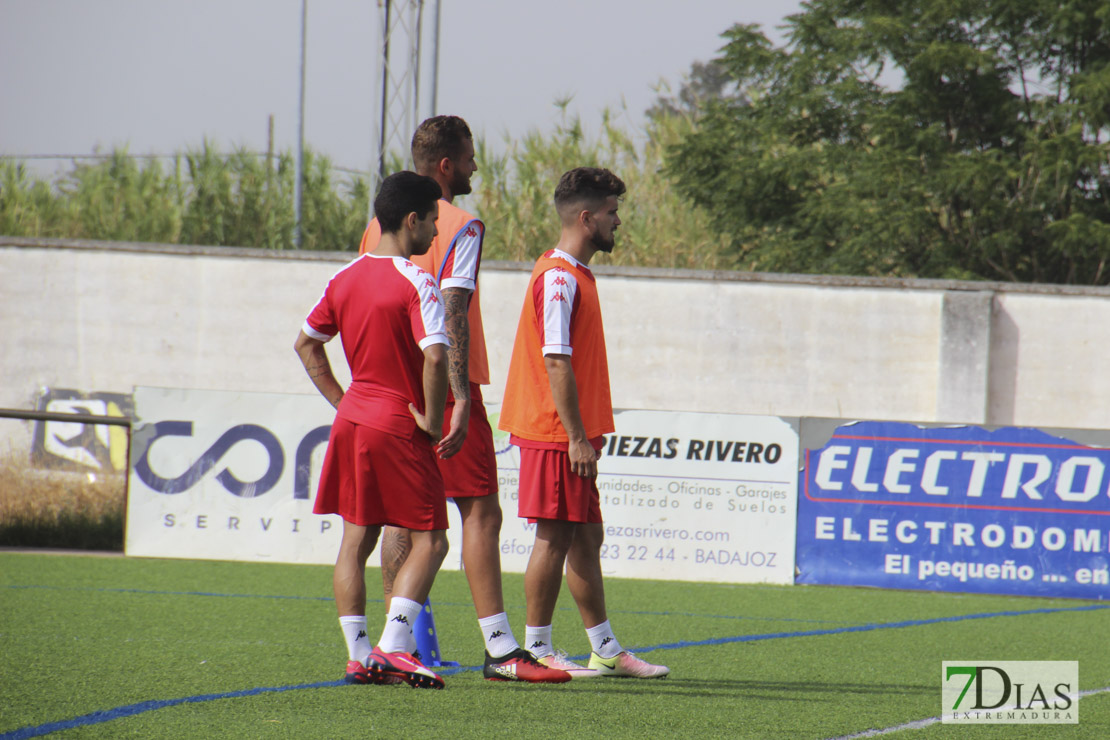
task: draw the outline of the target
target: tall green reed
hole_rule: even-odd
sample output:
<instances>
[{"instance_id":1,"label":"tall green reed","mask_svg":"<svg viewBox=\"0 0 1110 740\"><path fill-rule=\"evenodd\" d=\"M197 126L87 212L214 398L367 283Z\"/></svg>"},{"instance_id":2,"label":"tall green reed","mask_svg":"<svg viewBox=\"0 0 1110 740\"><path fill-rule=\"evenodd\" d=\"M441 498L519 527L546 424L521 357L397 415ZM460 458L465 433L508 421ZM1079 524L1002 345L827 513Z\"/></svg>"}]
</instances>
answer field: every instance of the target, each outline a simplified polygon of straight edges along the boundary
<instances>
[{"instance_id":1,"label":"tall green reed","mask_svg":"<svg viewBox=\"0 0 1110 740\"><path fill-rule=\"evenodd\" d=\"M294 160L288 152L269 158L241 149L223 155L207 140L199 148L175 155L167 168L157 160L139 160L121 149L101 160L83 161L51 183L31 177L23 164L7 160L0 163L0 233L9 235L292 249L294 245ZM603 112L596 134L589 132L578 117L567 115L569 99L557 101L562 116L550 134L535 129L495 151L482 140L475 141L480 169L466 204L488 224L485 259L530 261L557 242L560 230L551 199L560 174L577 166L606 166L623 178L629 189L622 203L618 246L612 255L598 255L597 264L703 269L732 269L736 266L725 239L711 230L705 213L683 201L662 172L663 151L690 131L692 122L681 114L654 115L639 129L623 124L608 110ZM304 163L301 249L356 251L366 223L370 194L369 178L339 175L328 158L307 150ZM391 153L388 159L390 172L402 167L401 158Z\"/></svg>"}]
</instances>

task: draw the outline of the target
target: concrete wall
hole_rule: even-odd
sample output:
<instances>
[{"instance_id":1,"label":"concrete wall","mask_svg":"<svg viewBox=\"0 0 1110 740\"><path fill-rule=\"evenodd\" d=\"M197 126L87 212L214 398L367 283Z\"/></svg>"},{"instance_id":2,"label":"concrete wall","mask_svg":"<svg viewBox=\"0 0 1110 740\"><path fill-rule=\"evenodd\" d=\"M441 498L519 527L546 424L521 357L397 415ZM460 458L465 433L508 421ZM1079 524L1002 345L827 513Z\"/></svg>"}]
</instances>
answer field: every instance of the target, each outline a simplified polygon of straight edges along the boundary
<instances>
[{"instance_id":1,"label":"concrete wall","mask_svg":"<svg viewBox=\"0 0 1110 740\"><path fill-rule=\"evenodd\" d=\"M1110 384L1107 380L1110 326L1110 289L1079 287L611 268L596 265L603 305L615 406L626 408L1076 428L1106 428L1110 420ZM352 256L345 254L0 238L0 322L5 350L0 357L0 407L31 408L45 387L127 393L136 385L301 393L314 392L291 348L300 326L330 276ZM499 401L530 265L483 262L481 297L493 376L486 398ZM342 382L349 377L337 342L328 349Z\"/></svg>"}]
</instances>

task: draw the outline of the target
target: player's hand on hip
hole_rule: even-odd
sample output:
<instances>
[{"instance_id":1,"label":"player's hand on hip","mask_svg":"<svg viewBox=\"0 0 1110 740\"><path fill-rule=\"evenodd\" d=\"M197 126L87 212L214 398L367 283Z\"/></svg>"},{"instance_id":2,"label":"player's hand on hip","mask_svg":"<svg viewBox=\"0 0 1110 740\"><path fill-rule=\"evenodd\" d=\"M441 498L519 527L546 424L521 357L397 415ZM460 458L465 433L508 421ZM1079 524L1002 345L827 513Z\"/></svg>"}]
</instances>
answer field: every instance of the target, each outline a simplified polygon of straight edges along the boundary
<instances>
[{"instance_id":1,"label":"player's hand on hip","mask_svg":"<svg viewBox=\"0 0 1110 740\"><path fill-rule=\"evenodd\" d=\"M438 443L442 436L442 425L431 425L426 415L420 413L416 406L410 402L409 410L420 429L430 437L433 443Z\"/></svg>"},{"instance_id":2,"label":"player's hand on hip","mask_svg":"<svg viewBox=\"0 0 1110 740\"><path fill-rule=\"evenodd\" d=\"M586 441L571 441L568 447L568 454L570 459L572 472L582 477L593 478L597 477L597 461L600 454Z\"/></svg>"},{"instance_id":3,"label":"player's hand on hip","mask_svg":"<svg viewBox=\"0 0 1110 740\"><path fill-rule=\"evenodd\" d=\"M460 451L467 436L469 423L470 403L468 399L465 403L455 402L453 406L448 433L442 438L437 446L436 451L440 458L445 459L452 457Z\"/></svg>"}]
</instances>

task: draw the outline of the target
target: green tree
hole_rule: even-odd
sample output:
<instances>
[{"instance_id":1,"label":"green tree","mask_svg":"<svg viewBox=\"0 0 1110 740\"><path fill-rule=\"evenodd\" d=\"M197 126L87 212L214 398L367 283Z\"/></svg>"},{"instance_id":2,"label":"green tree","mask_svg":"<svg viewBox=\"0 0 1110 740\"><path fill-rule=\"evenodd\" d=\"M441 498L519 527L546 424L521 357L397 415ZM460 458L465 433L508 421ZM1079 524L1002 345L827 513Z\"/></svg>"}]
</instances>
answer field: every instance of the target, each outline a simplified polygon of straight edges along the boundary
<instances>
[{"instance_id":1,"label":"green tree","mask_svg":"<svg viewBox=\"0 0 1110 740\"><path fill-rule=\"evenodd\" d=\"M736 86L696 105L696 130L668 150L665 167L681 192L706 209L716 230L728 236L743 268L754 270L1100 284L1110 281L1110 5L1102 0L813 0L787 20L789 44L776 49L755 26L737 25L723 35L728 42L718 60Z\"/></svg>"},{"instance_id":2,"label":"green tree","mask_svg":"<svg viewBox=\"0 0 1110 740\"><path fill-rule=\"evenodd\" d=\"M695 115L710 100L722 97L733 92L734 81L729 75L725 65L718 60L707 62L695 61L681 83L678 93L672 96L667 94L670 90L669 85L664 81L659 84L657 100L654 105L646 111L647 118L654 120L677 115L689 117Z\"/></svg>"},{"instance_id":3,"label":"green tree","mask_svg":"<svg viewBox=\"0 0 1110 740\"><path fill-rule=\"evenodd\" d=\"M611 111L602 112L598 137L588 135L578 116L567 117L565 109L570 100L556 101L564 114L550 136L533 130L520 139L506 142L506 153L495 156L482 140L476 141L479 169L475 182L473 209L489 227L484 248L484 258L530 262L558 242L560 227L553 207L553 194L560 175L577 166L607 167L623 179L628 189L620 209L622 224L618 233L618 246L611 255L599 254L595 263L690 269L729 269L734 261L726 255L726 241L711 231L706 213L684 201L660 172L664 150L690 132L689 118L678 113L653 119L643 131L632 133L617 124Z\"/></svg>"}]
</instances>

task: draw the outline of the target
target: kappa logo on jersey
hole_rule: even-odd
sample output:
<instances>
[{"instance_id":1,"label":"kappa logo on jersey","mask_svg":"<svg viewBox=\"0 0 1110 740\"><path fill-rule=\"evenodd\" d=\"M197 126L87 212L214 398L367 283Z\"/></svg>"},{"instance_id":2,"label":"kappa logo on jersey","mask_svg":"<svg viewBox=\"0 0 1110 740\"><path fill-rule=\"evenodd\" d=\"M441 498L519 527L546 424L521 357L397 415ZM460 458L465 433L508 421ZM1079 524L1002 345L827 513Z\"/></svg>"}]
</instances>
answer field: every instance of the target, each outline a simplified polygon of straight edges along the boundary
<instances>
[{"instance_id":1,"label":"kappa logo on jersey","mask_svg":"<svg viewBox=\"0 0 1110 740\"><path fill-rule=\"evenodd\" d=\"M439 302L438 298L434 293L430 293L428 297L428 301L431 302L437 303Z\"/></svg>"},{"instance_id":2,"label":"kappa logo on jersey","mask_svg":"<svg viewBox=\"0 0 1110 740\"><path fill-rule=\"evenodd\" d=\"M568 285L567 281L562 276L558 276L553 279L552 284L559 286L564 286Z\"/></svg>"},{"instance_id":3,"label":"kappa logo on jersey","mask_svg":"<svg viewBox=\"0 0 1110 740\"><path fill-rule=\"evenodd\" d=\"M567 300L562 293L554 293L551 299L551 302L556 302L560 301L564 302Z\"/></svg>"},{"instance_id":4,"label":"kappa logo on jersey","mask_svg":"<svg viewBox=\"0 0 1110 740\"><path fill-rule=\"evenodd\" d=\"M465 237L477 237L477 231L472 227L468 227L465 232Z\"/></svg>"},{"instance_id":5,"label":"kappa logo on jersey","mask_svg":"<svg viewBox=\"0 0 1110 740\"><path fill-rule=\"evenodd\" d=\"M425 279L425 286L428 287L436 287L436 284L434 280L429 277Z\"/></svg>"}]
</instances>

